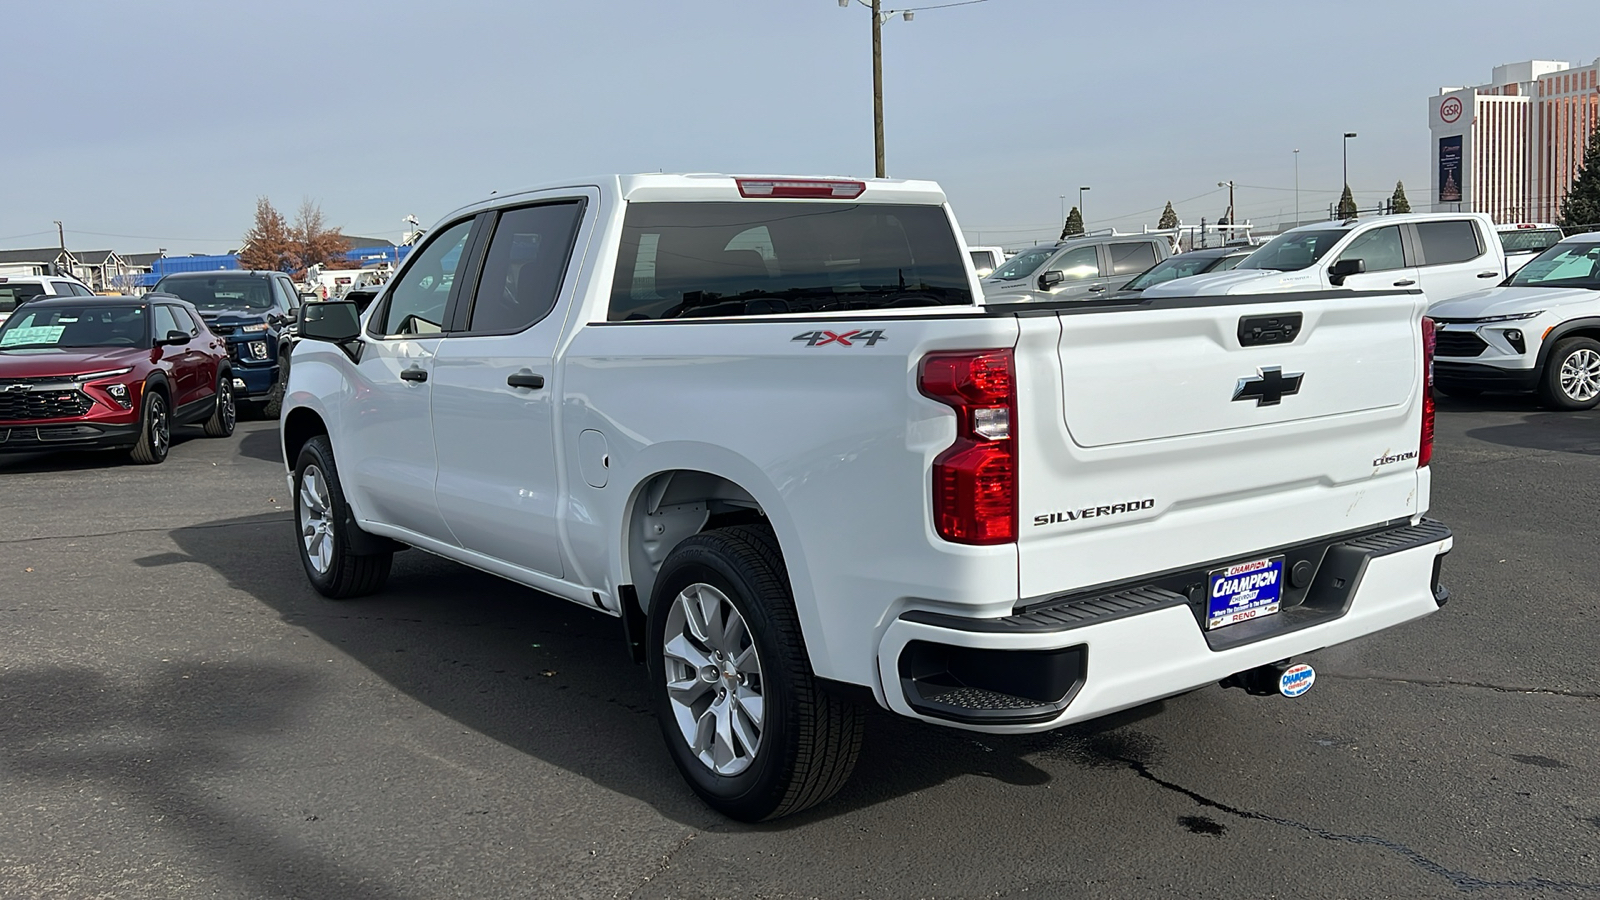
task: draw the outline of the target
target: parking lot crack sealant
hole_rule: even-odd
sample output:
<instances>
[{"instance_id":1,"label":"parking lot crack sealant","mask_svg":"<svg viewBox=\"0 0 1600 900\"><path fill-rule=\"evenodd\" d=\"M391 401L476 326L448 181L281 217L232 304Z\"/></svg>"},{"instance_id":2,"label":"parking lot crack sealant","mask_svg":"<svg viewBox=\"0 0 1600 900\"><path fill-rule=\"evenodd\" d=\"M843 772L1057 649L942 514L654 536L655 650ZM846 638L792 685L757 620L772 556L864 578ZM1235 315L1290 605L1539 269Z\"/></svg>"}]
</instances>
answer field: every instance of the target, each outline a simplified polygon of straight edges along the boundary
<instances>
[{"instance_id":1,"label":"parking lot crack sealant","mask_svg":"<svg viewBox=\"0 0 1600 900\"><path fill-rule=\"evenodd\" d=\"M1399 842L1373 835L1349 834L1332 831L1284 817L1234 807L1162 778L1151 771L1143 761L1126 756L1108 756L1107 759L1122 763L1140 777L1170 791L1183 795L1201 806L1246 820L1263 822L1301 831L1329 841L1376 847L1399 856L1422 870L1449 881L1459 892L1467 893L1482 890L1550 891L1560 893L1600 893L1600 883L1569 882L1535 877L1517 881L1499 881L1481 878L1448 867Z\"/></svg>"}]
</instances>

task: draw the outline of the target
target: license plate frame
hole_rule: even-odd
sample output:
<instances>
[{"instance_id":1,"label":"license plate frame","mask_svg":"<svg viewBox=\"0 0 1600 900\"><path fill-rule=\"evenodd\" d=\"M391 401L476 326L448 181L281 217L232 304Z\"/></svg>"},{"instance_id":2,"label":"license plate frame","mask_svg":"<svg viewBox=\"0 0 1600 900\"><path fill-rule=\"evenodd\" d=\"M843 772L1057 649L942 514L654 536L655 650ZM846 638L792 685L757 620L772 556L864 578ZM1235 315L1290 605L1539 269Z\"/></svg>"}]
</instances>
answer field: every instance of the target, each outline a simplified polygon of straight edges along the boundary
<instances>
[{"instance_id":1,"label":"license plate frame","mask_svg":"<svg viewBox=\"0 0 1600 900\"><path fill-rule=\"evenodd\" d=\"M1240 563L1208 571L1206 586L1206 630L1210 631L1276 614L1281 611L1285 571L1285 557L1280 555Z\"/></svg>"}]
</instances>

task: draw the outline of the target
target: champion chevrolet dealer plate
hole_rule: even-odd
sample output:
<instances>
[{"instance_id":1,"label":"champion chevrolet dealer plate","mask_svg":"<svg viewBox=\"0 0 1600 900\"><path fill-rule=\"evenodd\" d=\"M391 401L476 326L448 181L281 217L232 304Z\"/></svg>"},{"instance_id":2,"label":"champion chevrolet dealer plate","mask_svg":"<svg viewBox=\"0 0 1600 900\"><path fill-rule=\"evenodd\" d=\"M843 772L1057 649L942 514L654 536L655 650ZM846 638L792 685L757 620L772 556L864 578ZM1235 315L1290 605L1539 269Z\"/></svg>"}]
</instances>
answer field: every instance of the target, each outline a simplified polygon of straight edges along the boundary
<instances>
[{"instance_id":1,"label":"champion chevrolet dealer plate","mask_svg":"<svg viewBox=\"0 0 1600 900\"><path fill-rule=\"evenodd\" d=\"M1208 583L1207 629L1214 629L1274 614L1280 610L1285 558L1280 556L1235 565L1209 572Z\"/></svg>"}]
</instances>

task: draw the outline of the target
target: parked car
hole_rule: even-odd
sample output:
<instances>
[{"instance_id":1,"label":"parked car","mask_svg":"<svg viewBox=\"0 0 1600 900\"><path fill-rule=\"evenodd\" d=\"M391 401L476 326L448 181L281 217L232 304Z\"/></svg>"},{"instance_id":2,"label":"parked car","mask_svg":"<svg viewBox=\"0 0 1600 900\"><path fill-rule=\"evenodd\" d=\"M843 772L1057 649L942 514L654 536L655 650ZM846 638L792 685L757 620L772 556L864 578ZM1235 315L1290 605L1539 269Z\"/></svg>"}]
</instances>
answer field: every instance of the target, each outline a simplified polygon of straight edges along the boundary
<instances>
[{"instance_id":1,"label":"parked car","mask_svg":"<svg viewBox=\"0 0 1600 900\"><path fill-rule=\"evenodd\" d=\"M4 322L13 312L18 305L35 298L57 296L93 296L94 292L86 285L72 277L55 275L38 276L26 275L0 276L0 322Z\"/></svg>"},{"instance_id":2,"label":"parked car","mask_svg":"<svg viewBox=\"0 0 1600 900\"><path fill-rule=\"evenodd\" d=\"M1019 252L981 281L985 304L1000 304L1054 300L1082 300L1103 298L1116 289L1117 285L1170 256L1171 248L1166 238L1157 236L1123 235L1095 235L1073 238L1054 244L1031 248Z\"/></svg>"},{"instance_id":3,"label":"parked car","mask_svg":"<svg viewBox=\"0 0 1600 900\"><path fill-rule=\"evenodd\" d=\"M1536 392L1545 405L1560 410L1588 410L1600 404L1600 232L1567 237L1521 267L1502 286L1431 305L1429 314L1438 326L1435 376L1438 389L1449 396L1468 397L1487 391Z\"/></svg>"},{"instance_id":4,"label":"parked car","mask_svg":"<svg viewBox=\"0 0 1600 900\"><path fill-rule=\"evenodd\" d=\"M1433 429L1428 325L1415 292L1286 295L1273 302L1134 304L1063 302L983 308L944 193L934 182L647 174L574 182L489 198L445 216L360 317L351 301L305 305L281 430L301 562L314 589L339 599L380 589L398 547L418 547L618 618L629 651L648 663L649 698L674 763L701 798L735 819L770 819L823 802L845 782L861 745L864 703L932 724L999 733L1043 732L1223 680L1254 692L1296 695L1311 685L1311 668L1291 659L1435 612L1447 596L1437 581L1450 530L1426 518ZM1064 248L1104 251L1121 238Z\"/></svg>"},{"instance_id":5,"label":"parked car","mask_svg":"<svg viewBox=\"0 0 1600 900\"><path fill-rule=\"evenodd\" d=\"M173 426L202 422L207 435L221 437L233 433L235 416L230 362L224 341L208 329L197 310L174 297L148 296L144 298L55 296L31 300L0 327L0 451L29 452L69 449L127 448L137 463L160 463L167 457Z\"/></svg>"},{"instance_id":6,"label":"parked car","mask_svg":"<svg viewBox=\"0 0 1600 900\"><path fill-rule=\"evenodd\" d=\"M996 246L969 246L968 249L976 274L981 278L990 274L1006 260L1006 254L1002 247Z\"/></svg>"},{"instance_id":7,"label":"parked car","mask_svg":"<svg viewBox=\"0 0 1600 900\"><path fill-rule=\"evenodd\" d=\"M1112 296L1121 299L1139 296L1148 288L1176 279L1204 273L1230 271L1256 248L1247 244L1217 248L1205 248L1189 251L1166 259L1143 272L1117 290Z\"/></svg>"},{"instance_id":8,"label":"parked car","mask_svg":"<svg viewBox=\"0 0 1600 900\"><path fill-rule=\"evenodd\" d=\"M1419 213L1322 223L1294 228L1269 240L1228 272L1197 275L1148 288L1144 296L1204 296L1333 290L1364 291L1421 290L1432 302L1457 297L1492 285L1507 277L1505 255L1489 215L1479 213Z\"/></svg>"},{"instance_id":9,"label":"parked car","mask_svg":"<svg viewBox=\"0 0 1600 900\"><path fill-rule=\"evenodd\" d=\"M267 418L279 417L287 364L294 340L294 325L302 300L288 276L280 272L230 270L169 274L160 279L152 290L178 297L194 305L213 331L226 339L233 372L233 386L238 402Z\"/></svg>"},{"instance_id":10,"label":"parked car","mask_svg":"<svg viewBox=\"0 0 1600 900\"><path fill-rule=\"evenodd\" d=\"M1542 223L1514 223L1497 225L1497 232L1506 256L1507 275L1514 273L1529 261L1562 240L1564 236L1562 229L1554 224Z\"/></svg>"}]
</instances>

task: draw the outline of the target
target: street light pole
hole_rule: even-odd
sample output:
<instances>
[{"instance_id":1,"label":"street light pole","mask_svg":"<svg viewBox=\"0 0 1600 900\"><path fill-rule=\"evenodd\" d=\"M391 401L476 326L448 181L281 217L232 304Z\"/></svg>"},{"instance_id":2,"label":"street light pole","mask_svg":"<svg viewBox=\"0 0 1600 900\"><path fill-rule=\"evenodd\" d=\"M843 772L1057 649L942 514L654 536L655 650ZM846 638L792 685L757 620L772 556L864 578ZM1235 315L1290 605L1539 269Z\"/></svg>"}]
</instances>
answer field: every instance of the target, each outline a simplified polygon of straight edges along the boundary
<instances>
[{"instance_id":1,"label":"street light pole","mask_svg":"<svg viewBox=\"0 0 1600 900\"><path fill-rule=\"evenodd\" d=\"M1058 195L1060 200L1060 217L1064 224L1066 219L1065 200L1065 195Z\"/></svg>"},{"instance_id":2,"label":"street light pole","mask_svg":"<svg viewBox=\"0 0 1600 900\"><path fill-rule=\"evenodd\" d=\"M1298 156L1300 152L1299 147L1293 150L1294 158L1295 207L1296 213L1295 227L1298 227L1300 223L1301 212L1300 201L1300 190L1298 170Z\"/></svg>"},{"instance_id":3,"label":"street light pole","mask_svg":"<svg viewBox=\"0 0 1600 900\"><path fill-rule=\"evenodd\" d=\"M1343 134L1343 160L1344 188L1349 189L1348 174L1348 140L1357 137L1357 133L1349 132Z\"/></svg>"},{"instance_id":4,"label":"street light pole","mask_svg":"<svg viewBox=\"0 0 1600 900\"><path fill-rule=\"evenodd\" d=\"M1078 197L1079 201L1078 206L1078 210L1080 214L1080 218L1084 218L1084 211L1083 192L1090 190L1091 188L1087 186L1080 186L1078 190ZM1087 231L1087 227L1085 224L1085 231Z\"/></svg>"},{"instance_id":5,"label":"street light pole","mask_svg":"<svg viewBox=\"0 0 1600 900\"><path fill-rule=\"evenodd\" d=\"M1227 211L1227 225L1231 226L1235 224L1236 216L1234 209L1234 183L1231 179L1225 182L1216 183L1218 187L1227 187L1229 191L1229 199ZM1228 236L1225 232L1223 235L1225 245Z\"/></svg>"}]
</instances>

